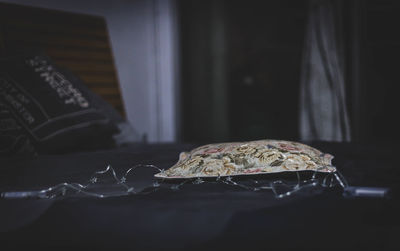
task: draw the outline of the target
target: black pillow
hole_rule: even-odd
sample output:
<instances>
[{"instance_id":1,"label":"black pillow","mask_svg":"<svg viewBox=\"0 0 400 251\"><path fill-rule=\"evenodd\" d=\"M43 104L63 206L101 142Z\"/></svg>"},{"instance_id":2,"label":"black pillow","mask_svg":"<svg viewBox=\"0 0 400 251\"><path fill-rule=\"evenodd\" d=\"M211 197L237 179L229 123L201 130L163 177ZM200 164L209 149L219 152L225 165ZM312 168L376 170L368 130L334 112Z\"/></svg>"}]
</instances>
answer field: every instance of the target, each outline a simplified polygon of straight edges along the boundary
<instances>
[{"instance_id":1,"label":"black pillow","mask_svg":"<svg viewBox=\"0 0 400 251\"><path fill-rule=\"evenodd\" d=\"M114 144L112 137L119 130L99 104L99 97L90 92L76 77L54 64L50 58L42 54L17 56L0 59L0 111L2 115L0 122L7 130L0 131L0 140L6 143L2 143L3 155L27 151L32 145L38 153L63 153L73 151L89 150L110 147ZM10 129L11 119L15 124L14 129ZM17 146L24 145L22 149Z\"/></svg>"},{"instance_id":2,"label":"black pillow","mask_svg":"<svg viewBox=\"0 0 400 251\"><path fill-rule=\"evenodd\" d=\"M4 105L0 104L0 157L7 156L31 156L35 154L35 150L31 143L30 138L26 134L22 126L18 122L15 118L10 110Z\"/></svg>"}]
</instances>

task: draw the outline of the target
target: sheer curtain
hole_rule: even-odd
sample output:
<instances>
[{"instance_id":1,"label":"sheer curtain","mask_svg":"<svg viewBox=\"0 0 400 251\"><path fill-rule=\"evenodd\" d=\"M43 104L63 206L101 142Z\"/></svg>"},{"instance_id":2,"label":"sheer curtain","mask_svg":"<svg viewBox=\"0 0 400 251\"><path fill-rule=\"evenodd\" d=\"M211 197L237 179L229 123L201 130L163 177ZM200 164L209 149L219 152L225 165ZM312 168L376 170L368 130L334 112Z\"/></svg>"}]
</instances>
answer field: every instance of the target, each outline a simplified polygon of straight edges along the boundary
<instances>
[{"instance_id":1,"label":"sheer curtain","mask_svg":"<svg viewBox=\"0 0 400 251\"><path fill-rule=\"evenodd\" d=\"M305 42L300 89L300 136L302 140L345 141L351 141L350 127L345 95L344 61L341 42L342 35L339 28L340 16L338 5L339 1L320 0L316 1L310 1L308 19Z\"/></svg>"}]
</instances>

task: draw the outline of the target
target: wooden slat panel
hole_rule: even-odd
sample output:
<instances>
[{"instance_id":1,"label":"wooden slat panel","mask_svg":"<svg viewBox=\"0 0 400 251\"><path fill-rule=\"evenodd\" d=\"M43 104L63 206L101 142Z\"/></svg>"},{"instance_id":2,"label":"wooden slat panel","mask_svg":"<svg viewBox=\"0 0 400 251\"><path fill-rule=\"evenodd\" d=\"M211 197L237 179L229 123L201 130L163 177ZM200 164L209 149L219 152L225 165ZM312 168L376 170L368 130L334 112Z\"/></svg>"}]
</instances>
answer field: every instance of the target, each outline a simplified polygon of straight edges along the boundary
<instances>
[{"instance_id":1,"label":"wooden slat panel","mask_svg":"<svg viewBox=\"0 0 400 251\"><path fill-rule=\"evenodd\" d=\"M80 75L81 79L85 82L89 83L104 84L111 84L115 82L116 81L115 76L111 75L107 75L103 74L95 75L89 74L91 75L81 74Z\"/></svg>"},{"instance_id":2,"label":"wooden slat panel","mask_svg":"<svg viewBox=\"0 0 400 251\"><path fill-rule=\"evenodd\" d=\"M102 88L114 88L114 84L110 82L104 83L89 82L85 82L85 83L89 88L93 88L97 87Z\"/></svg>"},{"instance_id":3,"label":"wooden slat panel","mask_svg":"<svg viewBox=\"0 0 400 251\"><path fill-rule=\"evenodd\" d=\"M45 52L53 58L56 58L61 60L64 59L72 59L76 60L83 59L97 60L104 61L111 61L113 60L110 54L106 51L102 51L94 50L96 51L84 50L64 50L56 49L51 47L47 47Z\"/></svg>"},{"instance_id":4,"label":"wooden slat panel","mask_svg":"<svg viewBox=\"0 0 400 251\"><path fill-rule=\"evenodd\" d=\"M62 35L53 36L55 34L42 34L33 32L19 33L13 32L9 30L4 29L3 32L5 38L6 36L7 41L21 43L29 43L33 42L45 46L54 44L61 45L65 45L86 48L86 47L93 48L110 49L108 41L103 40L95 38L95 39L87 37L81 37L79 36L73 37Z\"/></svg>"},{"instance_id":5,"label":"wooden slat panel","mask_svg":"<svg viewBox=\"0 0 400 251\"><path fill-rule=\"evenodd\" d=\"M44 50L45 52L48 49L60 50L61 51L63 50L74 51L78 52L84 50L84 51L97 52L108 52L111 50L108 48L101 48L85 47L81 45L75 46L67 44L49 44L45 45L41 43L33 41L25 41L27 42L21 41L14 41L13 43L7 42L7 47L8 49L27 48L40 48ZM6 44L6 41L3 43Z\"/></svg>"},{"instance_id":6,"label":"wooden slat panel","mask_svg":"<svg viewBox=\"0 0 400 251\"><path fill-rule=\"evenodd\" d=\"M121 97L110 97L107 99L108 103L109 103L113 106L116 107L114 106L119 106L119 105L123 106L121 102Z\"/></svg>"},{"instance_id":7,"label":"wooden slat panel","mask_svg":"<svg viewBox=\"0 0 400 251\"><path fill-rule=\"evenodd\" d=\"M67 25L63 25L63 30L59 29L59 24L54 22L50 23L33 23L28 20L18 19L20 20L10 19L4 19L4 23L9 29L22 32L27 31L46 32L50 31L55 34L75 35L80 35L98 37L103 39L107 39L108 35L107 36L107 31L103 29L105 27L100 27L96 29L84 27L85 26L79 27L74 26L68 27Z\"/></svg>"},{"instance_id":8,"label":"wooden slat panel","mask_svg":"<svg viewBox=\"0 0 400 251\"><path fill-rule=\"evenodd\" d=\"M107 95L112 96L120 96L120 94L119 90L114 88L100 87L92 87L91 89L97 93L97 94L107 96Z\"/></svg>"},{"instance_id":9,"label":"wooden slat panel","mask_svg":"<svg viewBox=\"0 0 400 251\"><path fill-rule=\"evenodd\" d=\"M92 61L74 61L56 60L57 64L79 74L79 72L83 71L88 72L103 72L112 73L115 71L109 66L112 66L112 64L97 63L93 63Z\"/></svg>"},{"instance_id":10,"label":"wooden slat panel","mask_svg":"<svg viewBox=\"0 0 400 251\"><path fill-rule=\"evenodd\" d=\"M73 13L39 8L34 7L30 7L13 4L1 3L1 13L4 20L12 20L17 23L21 20L26 20L39 25L44 24L50 25L55 24L53 28L48 30L59 30L65 27L68 28L74 28L79 29L83 27L88 28L94 29L99 28L103 28L105 23L103 18L99 16L94 16L90 15ZM62 27L58 26L62 23Z\"/></svg>"},{"instance_id":11,"label":"wooden slat panel","mask_svg":"<svg viewBox=\"0 0 400 251\"><path fill-rule=\"evenodd\" d=\"M116 73L107 30L105 20L101 17L28 7L11 4L0 3L0 51L2 46L4 50L27 49L42 49L60 66L69 70L78 76L93 91L102 97L124 116L124 111L117 77Z\"/></svg>"}]
</instances>

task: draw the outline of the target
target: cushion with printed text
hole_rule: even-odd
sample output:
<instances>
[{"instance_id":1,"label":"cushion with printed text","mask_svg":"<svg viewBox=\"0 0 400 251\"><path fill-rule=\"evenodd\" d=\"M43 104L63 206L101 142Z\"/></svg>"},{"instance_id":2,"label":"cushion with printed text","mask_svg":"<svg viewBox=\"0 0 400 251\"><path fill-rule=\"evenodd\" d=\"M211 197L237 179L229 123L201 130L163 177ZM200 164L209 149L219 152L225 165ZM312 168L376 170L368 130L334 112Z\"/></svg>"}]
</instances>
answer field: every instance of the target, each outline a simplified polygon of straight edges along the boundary
<instances>
[{"instance_id":1,"label":"cushion with printed text","mask_svg":"<svg viewBox=\"0 0 400 251\"><path fill-rule=\"evenodd\" d=\"M18 145L30 144L39 153L59 153L108 147L113 145L112 135L118 132L117 127L97 103L92 93L74 76L54 64L50 58L45 55L37 53L33 55L16 56L0 59L0 115L0 124L5 128L0 130L0 138L3 143L0 150L0 154L9 155L19 151Z\"/></svg>"}]
</instances>

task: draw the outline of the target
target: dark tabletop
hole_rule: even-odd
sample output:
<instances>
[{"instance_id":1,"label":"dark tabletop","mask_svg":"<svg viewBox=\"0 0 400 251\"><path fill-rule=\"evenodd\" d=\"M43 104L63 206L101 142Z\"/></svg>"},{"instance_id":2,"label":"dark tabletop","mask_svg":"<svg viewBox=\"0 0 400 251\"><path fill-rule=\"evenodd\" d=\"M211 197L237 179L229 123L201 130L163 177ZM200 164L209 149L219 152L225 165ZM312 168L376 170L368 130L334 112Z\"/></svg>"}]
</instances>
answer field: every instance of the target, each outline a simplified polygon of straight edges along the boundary
<instances>
[{"instance_id":1,"label":"dark tabletop","mask_svg":"<svg viewBox=\"0 0 400 251\"><path fill-rule=\"evenodd\" d=\"M264 250L273 248L356 249L366 248L379 250L400 248L397 240L400 232L399 201L400 168L396 160L398 154L391 145L314 142L310 145L335 156L334 163L352 186L389 187L392 193L390 198L344 198L340 186L311 194L301 194L277 200L269 190L256 192L221 184L186 184L178 190L164 189L149 194L101 199L96 198L68 197L53 199L0 199L0 247L14 248L27 247L68 248L84 247L92 249L124 248L129 249L219 249L257 249ZM192 149L193 145L173 144L135 145L116 149L93 152L40 156L33 159L15 159L1 160L0 175L0 191L8 191L42 189L63 182L74 182L85 183L95 171L101 170L110 164L119 174L136 164L154 164L161 168L168 168L176 162L181 151ZM138 178L149 182L153 179L147 174L138 172Z\"/></svg>"}]
</instances>

